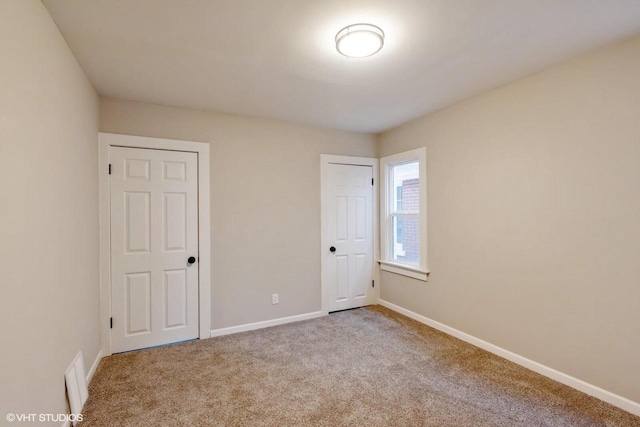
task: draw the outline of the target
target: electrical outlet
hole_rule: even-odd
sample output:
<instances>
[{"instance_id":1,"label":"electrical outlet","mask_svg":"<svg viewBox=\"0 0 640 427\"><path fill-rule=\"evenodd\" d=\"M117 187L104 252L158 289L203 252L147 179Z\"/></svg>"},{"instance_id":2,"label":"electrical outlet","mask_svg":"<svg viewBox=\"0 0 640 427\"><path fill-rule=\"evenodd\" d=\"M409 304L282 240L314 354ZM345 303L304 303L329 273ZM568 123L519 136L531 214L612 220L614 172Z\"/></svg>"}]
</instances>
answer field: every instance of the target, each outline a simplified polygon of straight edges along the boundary
<instances>
[{"instance_id":1,"label":"electrical outlet","mask_svg":"<svg viewBox=\"0 0 640 427\"><path fill-rule=\"evenodd\" d=\"M274 305L279 303L279 299L278 294L272 294L272 304Z\"/></svg>"}]
</instances>

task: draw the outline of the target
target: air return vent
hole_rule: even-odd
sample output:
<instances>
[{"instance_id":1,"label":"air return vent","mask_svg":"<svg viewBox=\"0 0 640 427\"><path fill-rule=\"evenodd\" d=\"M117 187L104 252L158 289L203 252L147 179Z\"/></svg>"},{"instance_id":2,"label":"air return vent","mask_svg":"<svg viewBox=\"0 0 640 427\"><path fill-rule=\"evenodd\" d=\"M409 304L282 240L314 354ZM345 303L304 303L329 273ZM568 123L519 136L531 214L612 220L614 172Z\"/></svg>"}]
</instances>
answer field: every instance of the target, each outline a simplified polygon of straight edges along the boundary
<instances>
[{"instance_id":1,"label":"air return vent","mask_svg":"<svg viewBox=\"0 0 640 427\"><path fill-rule=\"evenodd\" d=\"M71 412L73 414L81 414L84 405L88 397L88 391L86 381L84 365L82 353L79 352L68 369L65 374L66 386ZM73 426L77 423L73 422Z\"/></svg>"}]
</instances>

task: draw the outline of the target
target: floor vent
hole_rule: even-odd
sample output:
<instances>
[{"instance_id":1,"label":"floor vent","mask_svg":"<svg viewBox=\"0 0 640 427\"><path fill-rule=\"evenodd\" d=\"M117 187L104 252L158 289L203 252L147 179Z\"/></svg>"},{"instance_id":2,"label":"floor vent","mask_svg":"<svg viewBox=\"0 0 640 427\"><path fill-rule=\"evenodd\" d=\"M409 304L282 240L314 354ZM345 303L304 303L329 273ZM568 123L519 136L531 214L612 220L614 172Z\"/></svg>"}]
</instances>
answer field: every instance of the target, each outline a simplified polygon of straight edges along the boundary
<instances>
[{"instance_id":1,"label":"floor vent","mask_svg":"<svg viewBox=\"0 0 640 427\"><path fill-rule=\"evenodd\" d=\"M67 391L71 412L73 414L81 414L82 409L88 397L88 392L82 353L79 352L66 372L65 377ZM71 424L76 425L76 421Z\"/></svg>"}]
</instances>

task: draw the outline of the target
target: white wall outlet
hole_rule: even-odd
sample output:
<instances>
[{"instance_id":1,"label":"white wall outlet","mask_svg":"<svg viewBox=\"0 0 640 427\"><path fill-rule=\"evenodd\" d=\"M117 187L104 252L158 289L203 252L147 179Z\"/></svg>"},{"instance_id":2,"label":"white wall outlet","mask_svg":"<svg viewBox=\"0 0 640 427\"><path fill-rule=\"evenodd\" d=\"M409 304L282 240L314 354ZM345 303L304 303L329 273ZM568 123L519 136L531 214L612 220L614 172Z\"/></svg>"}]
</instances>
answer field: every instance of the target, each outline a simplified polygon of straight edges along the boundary
<instances>
[{"instance_id":1,"label":"white wall outlet","mask_svg":"<svg viewBox=\"0 0 640 427\"><path fill-rule=\"evenodd\" d=\"M272 304L274 305L279 303L279 298L278 294L272 294Z\"/></svg>"}]
</instances>

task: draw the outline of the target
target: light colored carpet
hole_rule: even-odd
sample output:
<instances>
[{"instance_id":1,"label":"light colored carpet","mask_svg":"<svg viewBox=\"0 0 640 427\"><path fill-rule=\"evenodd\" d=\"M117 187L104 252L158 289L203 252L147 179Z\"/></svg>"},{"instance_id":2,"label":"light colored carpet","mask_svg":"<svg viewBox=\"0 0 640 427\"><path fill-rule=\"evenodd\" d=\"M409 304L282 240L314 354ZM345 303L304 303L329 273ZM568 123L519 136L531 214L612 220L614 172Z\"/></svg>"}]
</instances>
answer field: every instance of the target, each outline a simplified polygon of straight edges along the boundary
<instances>
[{"instance_id":1,"label":"light colored carpet","mask_svg":"<svg viewBox=\"0 0 640 427\"><path fill-rule=\"evenodd\" d=\"M640 426L640 418L563 385L384 308L372 307L336 313L323 318L228 336L111 356L103 359L90 386L90 397L84 409L84 426L528 426Z\"/></svg>"}]
</instances>

